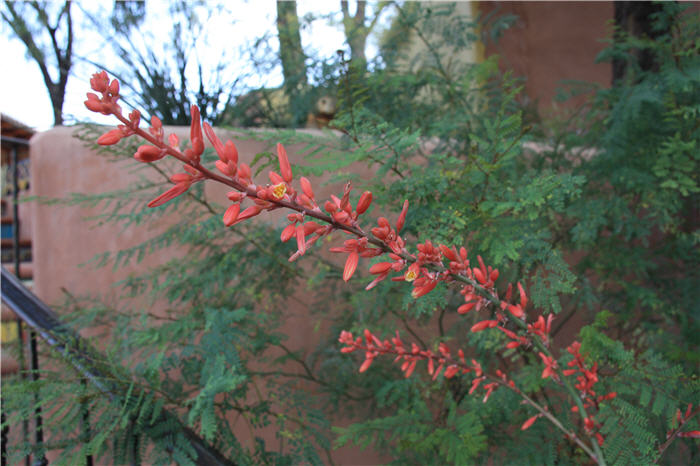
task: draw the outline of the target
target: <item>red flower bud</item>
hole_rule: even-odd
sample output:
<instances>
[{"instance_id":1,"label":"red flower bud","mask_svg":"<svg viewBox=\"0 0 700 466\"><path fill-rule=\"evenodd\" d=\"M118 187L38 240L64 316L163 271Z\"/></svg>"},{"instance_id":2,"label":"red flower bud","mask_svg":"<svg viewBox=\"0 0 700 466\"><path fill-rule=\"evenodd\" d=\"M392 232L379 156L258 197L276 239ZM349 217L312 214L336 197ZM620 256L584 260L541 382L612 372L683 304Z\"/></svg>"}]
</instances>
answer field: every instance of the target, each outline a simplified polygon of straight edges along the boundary
<instances>
[{"instance_id":1,"label":"red flower bud","mask_svg":"<svg viewBox=\"0 0 700 466\"><path fill-rule=\"evenodd\" d=\"M310 199L314 199L314 193L311 184L307 178L301 176L300 181L303 193Z\"/></svg>"},{"instance_id":2,"label":"red flower bud","mask_svg":"<svg viewBox=\"0 0 700 466\"><path fill-rule=\"evenodd\" d=\"M282 242L286 242L291 239L294 235L296 230L295 224L290 224L285 227L281 234L281 240Z\"/></svg>"},{"instance_id":3,"label":"red flower bud","mask_svg":"<svg viewBox=\"0 0 700 466\"><path fill-rule=\"evenodd\" d=\"M167 153L158 147L146 144L139 146L136 153L134 154L134 158L141 162L147 163L156 161L163 158Z\"/></svg>"},{"instance_id":4,"label":"red flower bud","mask_svg":"<svg viewBox=\"0 0 700 466\"><path fill-rule=\"evenodd\" d=\"M365 191L360 198L357 205L356 210L357 213L360 214L364 213L371 204L372 200L372 193L369 191Z\"/></svg>"},{"instance_id":5,"label":"red flower bud","mask_svg":"<svg viewBox=\"0 0 700 466\"><path fill-rule=\"evenodd\" d=\"M357 267L359 259L359 255L355 250L349 254L345 264L343 276L343 280L347 282L351 278L355 271Z\"/></svg>"},{"instance_id":6,"label":"red flower bud","mask_svg":"<svg viewBox=\"0 0 700 466\"><path fill-rule=\"evenodd\" d=\"M405 223L405 220L409 203L408 204L408 200L405 200L400 214L398 220L397 218L396 229L397 233L399 233L402 229Z\"/></svg>"},{"instance_id":7,"label":"red flower bud","mask_svg":"<svg viewBox=\"0 0 700 466\"><path fill-rule=\"evenodd\" d=\"M495 320L484 320L472 326L471 331L475 333L481 331L485 330L487 328L492 328L497 326L499 321Z\"/></svg>"},{"instance_id":8,"label":"red flower bud","mask_svg":"<svg viewBox=\"0 0 700 466\"><path fill-rule=\"evenodd\" d=\"M238 168L238 174L240 178L247 179L249 180L251 177L251 171L250 167L246 164L245 163L241 163Z\"/></svg>"},{"instance_id":9,"label":"red flower bud","mask_svg":"<svg viewBox=\"0 0 700 466\"><path fill-rule=\"evenodd\" d=\"M542 415L540 414L538 414L534 416L525 421L521 427L521 430L526 430L530 427L531 427L534 422Z\"/></svg>"},{"instance_id":10,"label":"red flower bud","mask_svg":"<svg viewBox=\"0 0 700 466\"><path fill-rule=\"evenodd\" d=\"M236 224L253 217L258 215L263 209L263 208L257 205L252 205L241 212L238 216L234 224Z\"/></svg>"},{"instance_id":11,"label":"red flower bud","mask_svg":"<svg viewBox=\"0 0 700 466\"><path fill-rule=\"evenodd\" d=\"M476 305L475 301L470 303L467 303L460 306L457 310L459 314L464 314L468 312L473 309Z\"/></svg>"},{"instance_id":12,"label":"red flower bud","mask_svg":"<svg viewBox=\"0 0 700 466\"><path fill-rule=\"evenodd\" d=\"M194 157L199 157L203 153L204 149L203 137L201 125L201 121L199 109L196 105L191 105L191 117L190 140L192 147Z\"/></svg>"},{"instance_id":13,"label":"red flower bud","mask_svg":"<svg viewBox=\"0 0 700 466\"><path fill-rule=\"evenodd\" d=\"M228 207L223 216L223 221L224 225L228 227L234 224L238 217L240 212L240 204L233 204Z\"/></svg>"},{"instance_id":14,"label":"red flower bud","mask_svg":"<svg viewBox=\"0 0 700 466\"><path fill-rule=\"evenodd\" d=\"M477 281L482 284L485 284L487 281L481 270L477 268L474 268L473 271L474 276Z\"/></svg>"},{"instance_id":15,"label":"red flower bud","mask_svg":"<svg viewBox=\"0 0 700 466\"><path fill-rule=\"evenodd\" d=\"M113 129L99 137L97 141L98 145L111 145L115 144L121 140L122 136L122 132L118 129Z\"/></svg>"},{"instance_id":16,"label":"red flower bud","mask_svg":"<svg viewBox=\"0 0 700 466\"><path fill-rule=\"evenodd\" d=\"M306 245L305 238L304 229L303 225L299 225L297 226L296 227L296 234L298 250L301 255L305 254L306 249Z\"/></svg>"},{"instance_id":17,"label":"red flower bud","mask_svg":"<svg viewBox=\"0 0 700 466\"><path fill-rule=\"evenodd\" d=\"M114 78L109 86L109 92L115 97L119 95L119 82L115 79Z\"/></svg>"},{"instance_id":18,"label":"red flower bud","mask_svg":"<svg viewBox=\"0 0 700 466\"><path fill-rule=\"evenodd\" d=\"M520 296L520 305L523 310L527 307L528 299L524 289L520 283L519 281L517 284Z\"/></svg>"},{"instance_id":19,"label":"red flower bud","mask_svg":"<svg viewBox=\"0 0 700 466\"><path fill-rule=\"evenodd\" d=\"M176 173L170 177L170 181L174 183L180 183L182 182L191 183L193 178L192 175L185 173Z\"/></svg>"},{"instance_id":20,"label":"red flower bud","mask_svg":"<svg viewBox=\"0 0 700 466\"><path fill-rule=\"evenodd\" d=\"M392 268L393 263L389 262L381 262L375 264L371 266L369 272L374 275L379 274L386 272Z\"/></svg>"},{"instance_id":21,"label":"red flower bud","mask_svg":"<svg viewBox=\"0 0 700 466\"><path fill-rule=\"evenodd\" d=\"M281 176L287 183L291 183L293 177L291 168L288 160L287 153L285 149L281 143L277 143L277 150Z\"/></svg>"},{"instance_id":22,"label":"red flower bud","mask_svg":"<svg viewBox=\"0 0 700 466\"><path fill-rule=\"evenodd\" d=\"M276 173L270 170L269 175L269 180L270 178L272 184L274 185L283 184L284 182L283 178L279 175Z\"/></svg>"},{"instance_id":23,"label":"red flower bud","mask_svg":"<svg viewBox=\"0 0 700 466\"><path fill-rule=\"evenodd\" d=\"M446 245L441 244L440 243L439 248L442 253L448 260L457 262L457 257L455 253L452 249L447 247Z\"/></svg>"}]
</instances>

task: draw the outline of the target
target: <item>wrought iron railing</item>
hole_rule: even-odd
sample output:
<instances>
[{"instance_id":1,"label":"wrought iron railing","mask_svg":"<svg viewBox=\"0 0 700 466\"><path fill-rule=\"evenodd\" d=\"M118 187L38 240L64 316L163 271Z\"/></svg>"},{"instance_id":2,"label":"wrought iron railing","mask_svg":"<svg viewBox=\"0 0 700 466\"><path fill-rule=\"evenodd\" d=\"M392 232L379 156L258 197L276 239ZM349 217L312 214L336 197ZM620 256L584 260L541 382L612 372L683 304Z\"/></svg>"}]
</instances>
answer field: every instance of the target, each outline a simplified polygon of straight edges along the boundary
<instances>
[{"instance_id":1,"label":"wrought iron railing","mask_svg":"<svg viewBox=\"0 0 700 466\"><path fill-rule=\"evenodd\" d=\"M91 383L106 397L112 402L123 405L129 397L140 397L139 393L127 390L131 381L125 381L109 372L102 366L98 367L96 361L105 361L104 357L77 334L62 324L57 315L44 303L22 284L20 280L3 267L2 272L2 301L52 349L62 355L63 359L77 370L87 383ZM166 434L174 436L182 434L197 455L194 463L202 465L234 465L232 461L227 459L190 429L181 423L177 416L164 408L157 418L152 421L152 425L160 424L170 426L171 432L158 432L159 438ZM85 435L89 435L89 422L84 422L83 429ZM37 443L43 442L43 436L37 435L35 439ZM39 422L36 426L38 432L42 430L43 426ZM89 421L89 413L84 415L85 421ZM38 378L38 371L33 370L32 374ZM43 461L38 457L33 464ZM85 458L89 465L91 459ZM33 349L36 358L36 348Z\"/></svg>"}]
</instances>

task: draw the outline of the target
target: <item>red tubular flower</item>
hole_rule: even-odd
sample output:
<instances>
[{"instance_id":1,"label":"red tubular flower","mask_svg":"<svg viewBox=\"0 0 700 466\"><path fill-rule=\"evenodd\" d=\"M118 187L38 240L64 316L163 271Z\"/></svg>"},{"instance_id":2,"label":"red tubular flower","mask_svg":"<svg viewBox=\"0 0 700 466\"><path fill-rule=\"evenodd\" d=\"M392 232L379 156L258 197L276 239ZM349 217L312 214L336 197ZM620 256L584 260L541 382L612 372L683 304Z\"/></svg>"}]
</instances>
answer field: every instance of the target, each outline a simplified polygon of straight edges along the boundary
<instances>
[{"instance_id":1,"label":"red tubular flower","mask_svg":"<svg viewBox=\"0 0 700 466\"><path fill-rule=\"evenodd\" d=\"M458 261L457 256L454 250L446 246L446 245L441 244L440 243L439 248L442 253L448 260L453 261Z\"/></svg>"},{"instance_id":2,"label":"red tubular flower","mask_svg":"<svg viewBox=\"0 0 700 466\"><path fill-rule=\"evenodd\" d=\"M241 163L238 168L238 173L239 177L243 179L250 180L251 178L251 171L250 166L244 163Z\"/></svg>"},{"instance_id":3,"label":"red tubular flower","mask_svg":"<svg viewBox=\"0 0 700 466\"><path fill-rule=\"evenodd\" d=\"M345 265L343 275L343 280L346 282L351 278L355 271L357 267L359 259L359 255L357 251L352 251L348 256Z\"/></svg>"},{"instance_id":4,"label":"red tubular flower","mask_svg":"<svg viewBox=\"0 0 700 466\"><path fill-rule=\"evenodd\" d=\"M153 208L162 205L179 196L188 190L191 184L189 183L183 182L176 184L167 191L163 193L148 203L147 206Z\"/></svg>"},{"instance_id":5,"label":"red tubular flower","mask_svg":"<svg viewBox=\"0 0 700 466\"><path fill-rule=\"evenodd\" d=\"M415 286L411 294L414 299L421 297L427 294L434 289L437 284L437 280L429 280L426 284L419 286Z\"/></svg>"},{"instance_id":6,"label":"red tubular flower","mask_svg":"<svg viewBox=\"0 0 700 466\"><path fill-rule=\"evenodd\" d=\"M204 150L204 144L201 123L201 119L199 109L196 105L191 105L191 116L190 139L191 148L185 150L184 154L192 161L198 162L200 157Z\"/></svg>"},{"instance_id":7,"label":"red tubular flower","mask_svg":"<svg viewBox=\"0 0 700 466\"><path fill-rule=\"evenodd\" d=\"M310 182L307 178L303 177L300 178L300 182L302 189L303 193L310 199L312 200L315 198L313 190Z\"/></svg>"},{"instance_id":8,"label":"red tubular flower","mask_svg":"<svg viewBox=\"0 0 700 466\"><path fill-rule=\"evenodd\" d=\"M162 143L164 134L161 120L156 116L151 117L151 125L149 129L150 134L160 143Z\"/></svg>"},{"instance_id":9,"label":"red tubular flower","mask_svg":"<svg viewBox=\"0 0 700 466\"><path fill-rule=\"evenodd\" d=\"M487 280L482 272L479 268L474 268L473 271L474 276L477 281L481 284L486 284Z\"/></svg>"},{"instance_id":10,"label":"red tubular flower","mask_svg":"<svg viewBox=\"0 0 700 466\"><path fill-rule=\"evenodd\" d=\"M403 205L402 210L396 223L396 232L399 233L402 229L404 225L409 203L408 204L408 200L405 200Z\"/></svg>"},{"instance_id":11,"label":"red tubular flower","mask_svg":"<svg viewBox=\"0 0 700 466\"><path fill-rule=\"evenodd\" d=\"M227 176L232 177L236 175L236 173L235 166L232 167L230 162L228 163L224 162L220 160L216 160L215 163L216 168L223 174ZM231 169L234 168L233 170Z\"/></svg>"},{"instance_id":12,"label":"red tubular flower","mask_svg":"<svg viewBox=\"0 0 700 466\"><path fill-rule=\"evenodd\" d=\"M361 366L360 365L359 372L361 373L366 371L370 366L373 361L373 356L368 351L367 355L368 354L365 360Z\"/></svg>"},{"instance_id":13,"label":"red tubular flower","mask_svg":"<svg viewBox=\"0 0 700 466\"><path fill-rule=\"evenodd\" d=\"M301 255L305 254L306 248L306 243L305 238L304 229L303 225L298 225L296 228L296 235L298 250Z\"/></svg>"},{"instance_id":14,"label":"red tubular flower","mask_svg":"<svg viewBox=\"0 0 700 466\"><path fill-rule=\"evenodd\" d=\"M281 176L287 183L291 183L293 179L292 171L288 159L287 153L285 149L281 143L277 143L277 150Z\"/></svg>"},{"instance_id":15,"label":"red tubular flower","mask_svg":"<svg viewBox=\"0 0 700 466\"><path fill-rule=\"evenodd\" d=\"M226 159L223 156L223 145L219 138L215 134L210 124L206 122L203 122L202 125L204 133L207 137L217 153L219 157L223 162Z\"/></svg>"},{"instance_id":16,"label":"red tubular flower","mask_svg":"<svg viewBox=\"0 0 700 466\"><path fill-rule=\"evenodd\" d=\"M374 275L381 274L386 272L392 268L393 264L392 262L381 262L375 264L370 267L369 272Z\"/></svg>"},{"instance_id":17,"label":"red tubular flower","mask_svg":"<svg viewBox=\"0 0 700 466\"><path fill-rule=\"evenodd\" d=\"M98 138L97 143L100 145L112 145L118 143L121 139L123 135L121 129L113 129Z\"/></svg>"},{"instance_id":18,"label":"red tubular flower","mask_svg":"<svg viewBox=\"0 0 700 466\"><path fill-rule=\"evenodd\" d=\"M445 370L444 375L446 379L449 379L455 376L459 371L459 367L455 365L449 365Z\"/></svg>"},{"instance_id":19,"label":"red tubular flower","mask_svg":"<svg viewBox=\"0 0 700 466\"><path fill-rule=\"evenodd\" d=\"M492 328L498 326L499 321L495 320L485 320L480 322L479 322L471 327L471 332L475 332L474 333L482 331L486 329L487 328Z\"/></svg>"},{"instance_id":20,"label":"red tubular flower","mask_svg":"<svg viewBox=\"0 0 700 466\"><path fill-rule=\"evenodd\" d=\"M117 97L119 94L119 83L117 79L113 79L109 86L109 93L113 95L111 96Z\"/></svg>"},{"instance_id":21,"label":"red tubular flower","mask_svg":"<svg viewBox=\"0 0 700 466\"><path fill-rule=\"evenodd\" d=\"M368 208L371 204L372 200L372 193L369 191L365 191L360 198L357 204L356 211L358 215L364 213Z\"/></svg>"},{"instance_id":22,"label":"red tubular flower","mask_svg":"<svg viewBox=\"0 0 700 466\"><path fill-rule=\"evenodd\" d=\"M387 278L389 272L385 272L380 274L364 288L366 289L364 290L368 291L375 287L377 284Z\"/></svg>"},{"instance_id":23,"label":"red tubular flower","mask_svg":"<svg viewBox=\"0 0 700 466\"><path fill-rule=\"evenodd\" d=\"M98 92L106 92L108 88L109 84L109 78L105 70L101 71L101 72L93 74L90 80L90 84L92 89Z\"/></svg>"},{"instance_id":24,"label":"red tubular flower","mask_svg":"<svg viewBox=\"0 0 700 466\"><path fill-rule=\"evenodd\" d=\"M524 317L524 313L520 305L508 305L507 308L510 313L515 317L519 318L523 318Z\"/></svg>"},{"instance_id":25,"label":"red tubular flower","mask_svg":"<svg viewBox=\"0 0 700 466\"><path fill-rule=\"evenodd\" d=\"M238 216L236 220L232 225L234 225L248 219L258 215L264 209L257 205L252 205L241 212Z\"/></svg>"},{"instance_id":26,"label":"red tubular flower","mask_svg":"<svg viewBox=\"0 0 700 466\"><path fill-rule=\"evenodd\" d=\"M486 390L486 393L482 401L484 403L486 403L490 397L492 393L498 385L498 383L493 382L488 384L484 385L484 389Z\"/></svg>"},{"instance_id":27,"label":"red tubular flower","mask_svg":"<svg viewBox=\"0 0 700 466\"><path fill-rule=\"evenodd\" d=\"M487 277L489 276L488 271L482 258L480 255L477 255L477 259L479 264L480 270L485 279Z\"/></svg>"},{"instance_id":28,"label":"red tubular flower","mask_svg":"<svg viewBox=\"0 0 700 466\"><path fill-rule=\"evenodd\" d=\"M226 227L228 227L234 224L238 217L240 212L240 204L233 204L228 207L223 216L223 222Z\"/></svg>"},{"instance_id":29,"label":"red tubular flower","mask_svg":"<svg viewBox=\"0 0 700 466\"><path fill-rule=\"evenodd\" d=\"M542 373L542 378L546 378L552 376L556 379L556 375L557 361L551 357L546 356L543 352L539 352L539 355L545 365L545 368Z\"/></svg>"},{"instance_id":30,"label":"red tubular flower","mask_svg":"<svg viewBox=\"0 0 700 466\"><path fill-rule=\"evenodd\" d=\"M237 149L235 145L231 140L227 140L224 146L224 156L226 160L230 163L237 164L238 162L238 153Z\"/></svg>"},{"instance_id":31,"label":"red tubular flower","mask_svg":"<svg viewBox=\"0 0 700 466\"><path fill-rule=\"evenodd\" d=\"M177 135L173 133L169 135L168 140L169 145L174 148L178 150L179 150L179 139Z\"/></svg>"},{"instance_id":32,"label":"red tubular flower","mask_svg":"<svg viewBox=\"0 0 700 466\"><path fill-rule=\"evenodd\" d=\"M156 161L162 159L167 154L165 151L158 147L147 144L139 146L139 147L134 155L135 159L141 162L148 163Z\"/></svg>"},{"instance_id":33,"label":"red tubular flower","mask_svg":"<svg viewBox=\"0 0 700 466\"><path fill-rule=\"evenodd\" d=\"M521 430L527 430L538 418L542 416L541 412L525 421L521 427Z\"/></svg>"},{"instance_id":34,"label":"red tubular flower","mask_svg":"<svg viewBox=\"0 0 700 466\"><path fill-rule=\"evenodd\" d=\"M461 305L457 310L459 314L464 314L468 312L473 309L476 305L476 303L475 302L472 302Z\"/></svg>"},{"instance_id":35,"label":"red tubular flower","mask_svg":"<svg viewBox=\"0 0 700 466\"><path fill-rule=\"evenodd\" d=\"M87 99L84 103L86 107L91 111L103 114L104 115L111 115L111 107L107 104L102 101L96 94L92 93L87 93Z\"/></svg>"},{"instance_id":36,"label":"red tubular flower","mask_svg":"<svg viewBox=\"0 0 700 466\"><path fill-rule=\"evenodd\" d=\"M520 295L520 305L523 310L527 307L528 299L524 289L520 283L519 281L517 284Z\"/></svg>"},{"instance_id":37,"label":"red tubular flower","mask_svg":"<svg viewBox=\"0 0 700 466\"><path fill-rule=\"evenodd\" d=\"M187 173L176 173L170 177L170 181L174 183L180 183L184 182L191 183L194 181L194 177L191 174Z\"/></svg>"},{"instance_id":38,"label":"red tubular flower","mask_svg":"<svg viewBox=\"0 0 700 466\"><path fill-rule=\"evenodd\" d=\"M485 378L486 377L480 376L479 376L472 381L472 386L469 391L470 396L476 389L477 389L480 384Z\"/></svg>"},{"instance_id":39,"label":"red tubular flower","mask_svg":"<svg viewBox=\"0 0 700 466\"><path fill-rule=\"evenodd\" d=\"M281 234L281 240L282 242L286 242L290 240L295 234L296 229L294 223L287 225Z\"/></svg>"}]
</instances>

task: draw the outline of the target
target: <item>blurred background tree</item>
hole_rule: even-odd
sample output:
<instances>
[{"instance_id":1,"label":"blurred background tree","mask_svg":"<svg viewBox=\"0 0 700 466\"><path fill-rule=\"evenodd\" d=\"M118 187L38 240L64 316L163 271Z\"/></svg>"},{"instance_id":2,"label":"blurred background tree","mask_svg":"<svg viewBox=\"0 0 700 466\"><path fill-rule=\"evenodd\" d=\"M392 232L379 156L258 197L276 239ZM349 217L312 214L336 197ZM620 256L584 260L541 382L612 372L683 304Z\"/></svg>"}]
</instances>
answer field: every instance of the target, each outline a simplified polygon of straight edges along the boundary
<instances>
[{"instance_id":1,"label":"blurred background tree","mask_svg":"<svg viewBox=\"0 0 700 466\"><path fill-rule=\"evenodd\" d=\"M71 11L72 1L66 1L61 5L57 3L37 2L18 2L5 0L3 9L0 13L4 22L9 26L12 31L25 45L27 53L38 66L50 97L54 118L54 125L59 126L64 123L63 108L67 83L73 63L73 54L74 32Z\"/></svg>"}]
</instances>

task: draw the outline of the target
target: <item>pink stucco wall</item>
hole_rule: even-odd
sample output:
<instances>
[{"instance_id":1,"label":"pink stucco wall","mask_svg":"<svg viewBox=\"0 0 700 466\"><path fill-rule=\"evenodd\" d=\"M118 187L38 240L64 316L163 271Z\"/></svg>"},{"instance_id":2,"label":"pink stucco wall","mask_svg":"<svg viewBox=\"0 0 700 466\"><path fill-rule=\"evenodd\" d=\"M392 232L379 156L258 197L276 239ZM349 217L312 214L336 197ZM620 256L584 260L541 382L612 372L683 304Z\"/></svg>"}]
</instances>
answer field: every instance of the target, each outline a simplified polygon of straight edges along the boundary
<instances>
[{"instance_id":1,"label":"pink stucco wall","mask_svg":"<svg viewBox=\"0 0 700 466\"><path fill-rule=\"evenodd\" d=\"M64 289L75 295L94 294L109 302L119 299L120 291L112 285L127 275L185 254L184 250L172 249L149 256L140 264L114 270L109 266L97 269L87 263L96 255L106 251L115 251L136 245L168 224L138 226L121 229L112 224L104 225L85 219L100 214L100 208L87 208L75 206L38 204L33 206L34 218L32 225L35 293L49 304L64 301ZM31 142L32 172L32 187L34 195L47 198L64 198L73 193L100 193L110 190L126 188L136 177L129 169L135 162L126 153L123 161L111 162L84 146L82 142L73 137L74 128L61 127L35 135ZM301 289L284 312L287 317L282 329L290 337L286 343L291 348L306 353L312 350L318 341L318 332L313 331L317 322L311 318L305 304L312 298ZM334 452L334 462L341 464L376 464L382 462L382 458L371 452L350 448L344 448ZM249 161L255 153L273 149L274 144L234 138L242 161ZM320 186L327 178L312 180L318 199L327 199L331 193L342 192L342 186ZM210 181L205 186L205 194L224 205L226 188ZM303 162L299 151L301 146L287 146L291 164ZM252 221L260 222L277 222L283 213L279 212L274 215L265 212ZM243 442L250 441L248 428L242 422L237 434ZM268 443L277 441L273 430L267 429L256 434L265 438ZM167 128L187 138L189 128ZM347 424L349 419L339 419L338 424ZM328 260L343 260L326 254ZM179 218L169 218L166 222L177 222ZM305 267L301 259L295 266Z\"/></svg>"},{"instance_id":2,"label":"pink stucco wall","mask_svg":"<svg viewBox=\"0 0 700 466\"><path fill-rule=\"evenodd\" d=\"M497 42L490 41L486 44L485 55L497 54L501 56L500 66L505 70L512 70L515 75L526 79L525 93L540 110L548 110L563 80L576 80L600 84L605 87L610 86L612 78L612 68L610 63L595 64L596 57L606 45L602 40L610 35L613 16L613 2L549 2L537 1L533 2L479 2L479 8L482 14L515 15L517 19L513 26L507 30ZM574 99L562 105L573 106L580 104L582 99Z\"/></svg>"}]
</instances>

